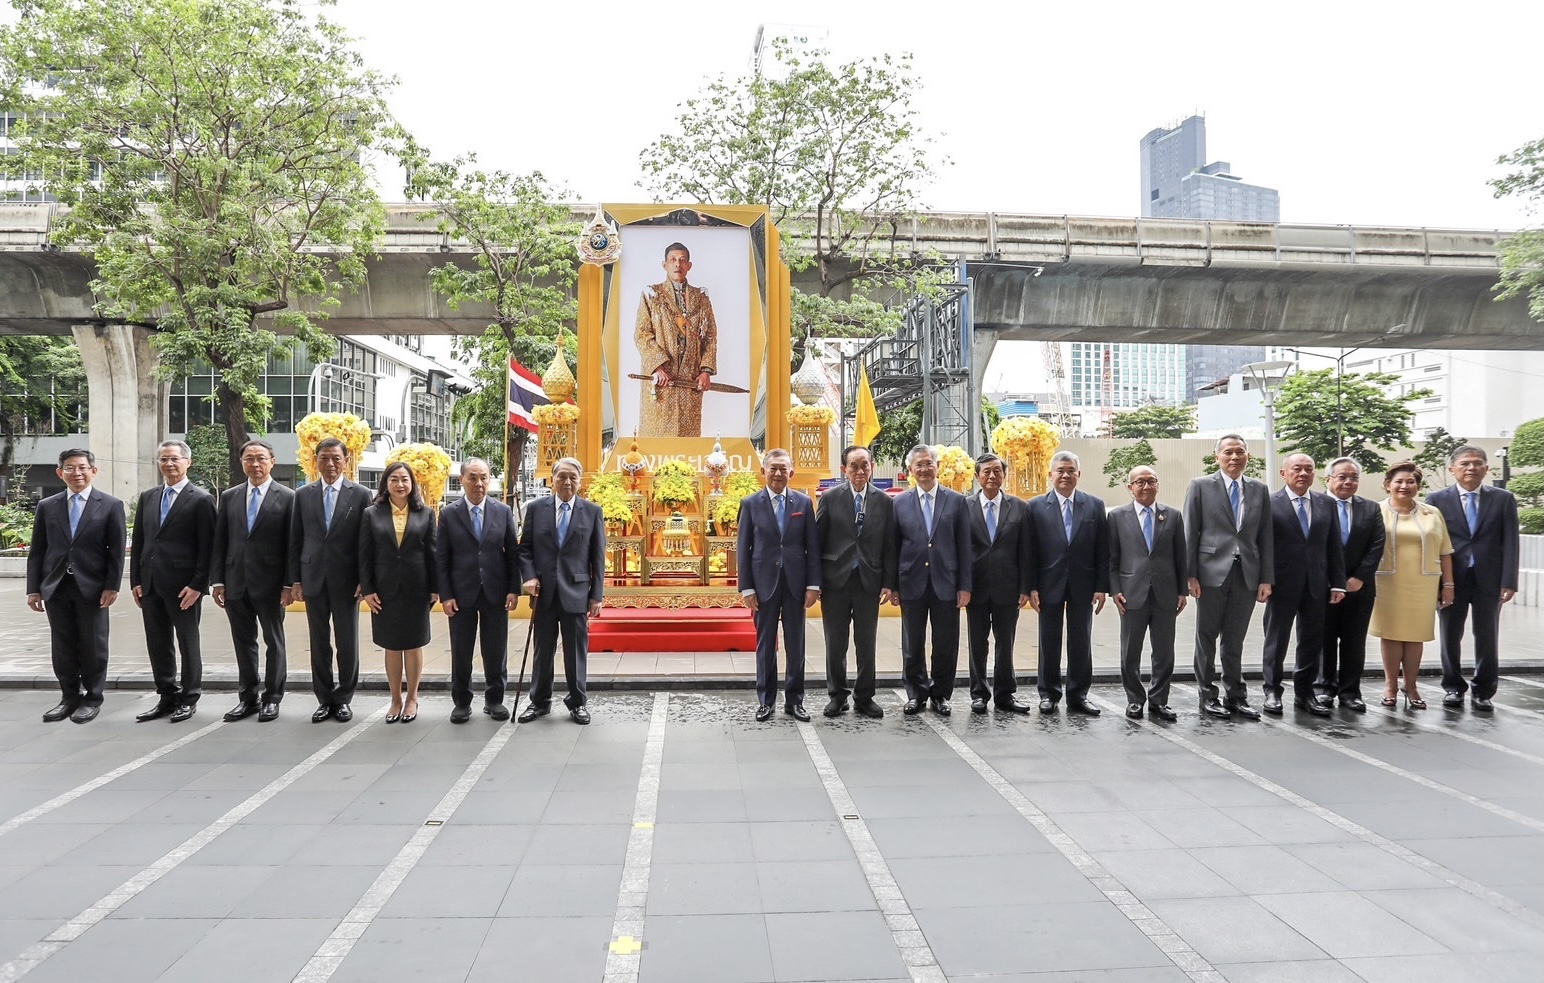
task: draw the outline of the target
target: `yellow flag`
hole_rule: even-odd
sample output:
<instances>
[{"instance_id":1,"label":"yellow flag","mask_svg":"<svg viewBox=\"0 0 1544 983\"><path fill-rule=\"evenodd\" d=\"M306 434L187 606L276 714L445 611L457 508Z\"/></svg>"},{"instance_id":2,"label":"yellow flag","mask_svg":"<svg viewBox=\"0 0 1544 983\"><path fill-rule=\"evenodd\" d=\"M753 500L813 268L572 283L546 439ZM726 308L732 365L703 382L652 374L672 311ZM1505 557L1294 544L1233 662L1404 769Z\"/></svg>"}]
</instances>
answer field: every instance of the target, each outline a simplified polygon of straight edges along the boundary
<instances>
[{"instance_id":1,"label":"yellow flag","mask_svg":"<svg viewBox=\"0 0 1544 983\"><path fill-rule=\"evenodd\" d=\"M857 398L854 440L856 445L867 447L882 429L876 410L866 368L860 367L860 384Z\"/></svg>"}]
</instances>

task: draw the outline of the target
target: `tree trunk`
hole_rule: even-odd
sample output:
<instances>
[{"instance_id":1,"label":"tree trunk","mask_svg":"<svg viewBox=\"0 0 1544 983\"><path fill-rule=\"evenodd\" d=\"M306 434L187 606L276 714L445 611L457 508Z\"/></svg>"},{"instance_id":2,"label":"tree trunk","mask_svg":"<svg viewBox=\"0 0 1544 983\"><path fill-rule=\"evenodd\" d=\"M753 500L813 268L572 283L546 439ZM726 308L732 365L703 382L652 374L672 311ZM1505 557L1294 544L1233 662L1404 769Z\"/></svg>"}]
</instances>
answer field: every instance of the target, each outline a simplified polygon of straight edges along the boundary
<instances>
[{"instance_id":1,"label":"tree trunk","mask_svg":"<svg viewBox=\"0 0 1544 983\"><path fill-rule=\"evenodd\" d=\"M504 502L518 513L520 509L520 499L517 493L521 486L524 475L523 466L525 448L530 437L530 432L520 427L510 427L507 432L508 436L506 451L508 465L504 489Z\"/></svg>"},{"instance_id":2,"label":"tree trunk","mask_svg":"<svg viewBox=\"0 0 1544 983\"><path fill-rule=\"evenodd\" d=\"M228 447L228 462L231 476L243 473L240 464L241 447L250 439L247 427L247 415L244 397L222 382L217 382L215 387L219 414L225 424Z\"/></svg>"}]
</instances>

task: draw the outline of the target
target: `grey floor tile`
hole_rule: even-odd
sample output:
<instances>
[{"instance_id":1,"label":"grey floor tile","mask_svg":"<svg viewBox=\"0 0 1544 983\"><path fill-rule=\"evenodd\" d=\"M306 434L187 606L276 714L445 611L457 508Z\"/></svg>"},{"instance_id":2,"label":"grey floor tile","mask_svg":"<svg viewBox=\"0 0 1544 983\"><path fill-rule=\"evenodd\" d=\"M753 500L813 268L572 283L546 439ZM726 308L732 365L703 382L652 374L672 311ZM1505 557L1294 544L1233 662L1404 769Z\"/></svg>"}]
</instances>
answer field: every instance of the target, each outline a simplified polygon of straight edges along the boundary
<instances>
[{"instance_id":1,"label":"grey floor tile","mask_svg":"<svg viewBox=\"0 0 1544 983\"><path fill-rule=\"evenodd\" d=\"M422 919L435 918L492 918L499 911L517 870L514 865L469 867L465 866L433 867L420 864L410 871L382 909L381 917Z\"/></svg>"},{"instance_id":2,"label":"grey floor tile","mask_svg":"<svg viewBox=\"0 0 1544 983\"><path fill-rule=\"evenodd\" d=\"M650 915L690 915L724 913L750 913L763 911L756 863L655 863L651 870L647 910Z\"/></svg>"},{"instance_id":3,"label":"grey floor tile","mask_svg":"<svg viewBox=\"0 0 1544 983\"><path fill-rule=\"evenodd\" d=\"M1266 962L1224 964L1216 967L1230 983L1362 983L1363 978L1340 961L1321 959L1317 960L1286 960Z\"/></svg>"},{"instance_id":4,"label":"grey floor tile","mask_svg":"<svg viewBox=\"0 0 1544 983\"><path fill-rule=\"evenodd\" d=\"M116 791L133 790L177 790L202 777L215 766L210 762L168 762L163 758L144 765L127 774L115 779L103 788ZM111 771L111 767L103 767L103 772Z\"/></svg>"},{"instance_id":5,"label":"grey floor tile","mask_svg":"<svg viewBox=\"0 0 1544 983\"><path fill-rule=\"evenodd\" d=\"M614 916L622 869L621 865L569 866L541 866L525 864L518 868L497 914L501 917L542 916Z\"/></svg>"},{"instance_id":6,"label":"grey floor tile","mask_svg":"<svg viewBox=\"0 0 1544 983\"><path fill-rule=\"evenodd\" d=\"M513 978L539 980L543 983L590 983L603 977L612 922L609 917L527 917L495 919L489 929L467 978L468 983L506 983Z\"/></svg>"},{"instance_id":7,"label":"grey floor tile","mask_svg":"<svg viewBox=\"0 0 1544 983\"><path fill-rule=\"evenodd\" d=\"M1102 900L1103 895L1060 854L1023 854L1019 855L892 859L888 865L912 909L967 907L1024 906L1042 904L1067 904Z\"/></svg>"},{"instance_id":8,"label":"grey floor tile","mask_svg":"<svg viewBox=\"0 0 1544 983\"><path fill-rule=\"evenodd\" d=\"M360 792L313 791L301 793L288 788L271 798L241 820L250 824L293 824L312 825L330 823L351 804Z\"/></svg>"},{"instance_id":9,"label":"grey floor tile","mask_svg":"<svg viewBox=\"0 0 1544 983\"><path fill-rule=\"evenodd\" d=\"M51 824L81 823L96 824L122 822L154 803L173 793L163 790L131 790L115 791L103 788L80 797L49 813L48 820Z\"/></svg>"},{"instance_id":10,"label":"grey floor tile","mask_svg":"<svg viewBox=\"0 0 1544 983\"><path fill-rule=\"evenodd\" d=\"M536 828L524 854L522 863L542 865L584 864L621 864L625 861L631 825L598 825L575 824L571 825L543 825Z\"/></svg>"},{"instance_id":11,"label":"grey floor tile","mask_svg":"<svg viewBox=\"0 0 1544 983\"><path fill-rule=\"evenodd\" d=\"M1267 842L1251 830L1217 810L1209 807L1159 810L1138 809L1133 814L1172 843L1182 848L1260 845Z\"/></svg>"},{"instance_id":12,"label":"grey floor tile","mask_svg":"<svg viewBox=\"0 0 1544 983\"><path fill-rule=\"evenodd\" d=\"M333 825L395 825L420 826L432 818L444 820L450 817L437 813L437 807L444 794L443 790L434 788L408 791L387 791L371 788L361 791L353 801L332 820Z\"/></svg>"},{"instance_id":13,"label":"grey floor tile","mask_svg":"<svg viewBox=\"0 0 1544 983\"><path fill-rule=\"evenodd\" d=\"M1408 888L1432 888L1446 886L1445 882L1422 869L1368 843L1292 844L1284 849L1292 855L1310 864L1351 890L1364 891L1378 891Z\"/></svg>"},{"instance_id":14,"label":"grey floor tile","mask_svg":"<svg viewBox=\"0 0 1544 983\"><path fill-rule=\"evenodd\" d=\"M1365 898L1350 892L1268 895L1258 896L1254 899L1331 957L1339 959L1368 956L1427 954L1445 951L1445 946Z\"/></svg>"},{"instance_id":15,"label":"grey floor tile","mask_svg":"<svg viewBox=\"0 0 1544 983\"><path fill-rule=\"evenodd\" d=\"M1265 842L1283 845L1298 843L1347 842L1355 839L1351 834L1313 815L1297 806L1284 804L1264 807L1221 807L1221 811L1262 838Z\"/></svg>"},{"instance_id":16,"label":"grey floor tile","mask_svg":"<svg viewBox=\"0 0 1544 983\"><path fill-rule=\"evenodd\" d=\"M820 777L808 760L800 761L740 761L736 764L741 788L773 791L792 789L816 789L822 787Z\"/></svg>"},{"instance_id":17,"label":"grey floor tile","mask_svg":"<svg viewBox=\"0 0 1544 983\"><path fill-rule=\"evenodd\" d=\"M462 824L456 820L442 827L420 861L420 866L451 866L516 865L525 858L527 848L537 828L533 825L523 824L516 825Z\"/></svg>"},{"instance_id":18,"label":"grey floor tile","mask_svg":"<svg viewBox=\"0 0 1544 983\"><path fill-rule=\"evenodd\" d=\"M760 822L747 824L755 860L763 862L796 861L849 860L854 857L853 849L838 820L820 821Z\"/></svg>"},{"instance_id":19,"label":"grey floor tile","mask_svg":"<svg viewBox=\"0 0 1544 983\"><path fill-rule=\"evenodd\" d=\"M839 980L845 981L906 979L907 970L882 915L876 911L777 912L766 916L766 931L777 980Z\"/></svg>"},{"instance_id":20,"label":"grey floor tile","mask_svg":"<svg viewBox=\"0 0 1544 983\"><path fill-rule=\"evenodd\" d=\"M934 788L965 784L977 785L983 780L964 760L957 758L946 758L911 760L849 760L837 762L842 781L850 789L870 787ZM940 789L941 794L948 794L953 790Z\"/></svg>"},{"instance_id":21,"label":"grey floor tile","mask_svg":"<svg viewBox=\"0 0 1544 983\"><path fill-rule=\"evenodd\" d=\"M49 866L40 868L13 882L0 896L0 919L26 919L49 918L61 921L71 918L140 872L142 866L100 866L84 867Z\"/></svg>"},{"instance_id":22,"label":"grey floor tile","mask_svg":"<svg viewBox=\"0 0 1544 983\"><path fill-rule=\"evenodd\" d=\"M776 979L764 916L760 914L717 914L713 915L651 915L646 920L644 932L645 945L640 966L640 983L768 983Z\"/></svg>"},{"instance_id":23,"label":"grey floor tile","mask_svg":"<svg viewBox=\"0 0 1544 983\"><path fill-rule=\"evenodd\" d=\"M229 918L222 920L190 947L158 978L161 983L207 983L212 979L224 983L262 983L293 978L327 938L338 921L333 918L263 917L253 919Z\"/></svg>"},{"instance_id":24,"label":"grey floor tile","mask_svg":"<svg viewBox=\"0 0 1544 983\"><path fill-rule=\"evenodd\" d=\"M1277 846L1241 846L1198 849L1191 850L1189 854L1246 894L1322 892L1341 890L1341 885L1331 877Z\"/></svg>"},{"instance_id":25,"label":"grey floor tile","mask_svg":"<svg viewBox=\"0 0 1544 983\"><path fill-rule=\"evenodd\" d=\"M636 789L640 773L640 762L593 764L568 762L564 767L555 788L560 791L572 791Z\"/></svg>"},{"instance_id":26,"label":"grey floor tile","mask_svg":"<svg viewBox=\"0 0 1544 983\"><path fill-rule=\"evenodd\" d=\"M160 823L210 825L249 798L251 794L244 791L184 790L169 793L123 820L128 823L143 824Z\"/></svg>"},{"instance_id":27,"label":"grey floor tile","mask_svg":"<svg viewBox=\"0 0 1544 983\"><path fill-rule=\"evenodd\" d=\"M184 864L197 866L220 865L282 865L292 860L298 852L318 837L327 827L320 825L287 824L249 825L238 823L228 829L186 860Z\"/></svg>"},{"instance_id":28,"label":"grey floor tile","mask_svg":"<svg viewBox=\"0 0 1544 983\"><path fill-rule=\"evenodd\" d=\"M1148 907L1208 961L1218 963L1325 959L1327 955L1291 926L1251 898L1182 899L1155 900Z\"/></svg>"},{"instance_id":29,"label":"grey floor tile","mask_svg":"<svg viewBox=\"0 0 1544 983\"><path fill-rule=\"evenodd\" d=\"M1537 983L1539 976L1539 956L1535 953L1448 953L1436 955L1418 955L1344 960L1345 964L1368 983L1450 983L1457 980L1491 983Z\"/></svg>"},{"instance_id":30,"label":"grey floor tile","mask_svg":"<svg viewBox=\"0 0 1544 983\"><path fill-rule=\"evenodd\" d=\"M909 787L850 788L849 792L860 813L867 819L937 816L1016 815L1011 806L990 786L982 783L945 788Z\"/></svg>"},{"instance_id":31,"label":"grey floor tile","mask_svg":"<svg viewBox=\"0 0 1544 983\"><path fill-rule=\"evenodd\" d=\"M1125 807L1114 793L1107 789L1085 781L1059 781L1055 782L1016 783L1016 787L1039 809L1054 816L1066 813L1102 812L1123 811Z\"/></svg>"},{"instance_id":32,"label":"grey floor tile","mask_svg":"<svg viewBox=\"0 0 1544 983\"><path fill-rule=\"evenodd\" d=\"M535 824L541 821L552 795L550 790L523 785L497 791L475 789L467 795L456 811L455 821L466 825Z\"/></svg>"},{"instance_id":33,"label":"grey floor tile","mask_svg":"<svg viewBox=\"0 0 1544 983\"><path fill-rule=\"evenodd\" d=\"M919 910L915 914L943 970L953 979L1032 973L1068 972L1082 979L1081 973L1101 970L1144 968L1158 976L1173 964L1111 905L1103 901L1092 903Z\"/></svg>"},{"instance_id":34,"label":"grey floor tile","mask_svg":"<svg viewBox=\"0 0 1544 983\"><path fill-rule=\"evenodd\" d=\"M739 765L733 761L666 763L661 764L660 785L661 791L720 790L737 791L743 787Z\"/></svg>"},{"instance_id":35,"label":"grey floor tile","mask_svg":"<svg viewBox=\"0 0 1544 983\"><path fill-rule=\"evenodd\" d=\"M655 824L652 857L653 864L728 863L748 863L758 858L753 849L752 831L758 824L736 823L716 823L663 822Z\"/></svg>"},{"instance_id":36,"label":"grey floor tile","mask_svg":"<svg viewBox=\"0 0 1544 983\"><path fill-rule=\"evenodd\" d=\"M130 899L115 913L115 917L130 919L220 918L228 916L237 906L277 872L279 868L268 866L196 866L184 864L171 870Z\"/></svg>"},{"instance_id":37,"label":"grey floor tile","mask_svg":"<svg viewBox=\"0 0 1544 983\"><path fill-rule=\"evenodd\" d=\"M1527 951L1544 958L1544 930L1501 912L1484 901L1456 888L1444 886L1420 889L1370 891L1362 895L1367 901L1396 916L1415 930L1452 951L1472 953L1494 951Z\"/></svg>"},{"instance_id":38,"label":"grey floor tile","mask_svg":"<svg viewBox=\"0 0 1544 983\"><path fill-rule=\"evenodd\" d=\"M209 918L128 919L109 919L97 924L36 968L27 977L29 983L76 983L84 979L99 979L109 974L113 980L128 983L150 983L159 979L184 951L194 946L218 924Z\"/></svg>"},{"instance_id":39,"label":"grey floor tile","mask_svg":"<svg viewBox=\"0 0 1544 983\"><path fill-rule=\"evenodd\" d=\"M1145 901L1167 898L1191 898L1237 896L1241 891L1183 850L1118 851L1094 854L1095 859L1137 897Z\"/></svg>"},{"instance_id":40,"label":"grey floor tile","mask_svg":"<svg viewBox=\"0 0 1544 983\"><path fill-rule=\"evenodd\" d=\"M341 920L355 905L380 873L380 868L373 866L293 866L278 867L234 906L228 917L235 920L304 919Z\"/></svg>"},{"instance_id":41,"label":"grey floor tile","mask_svg":"<svg viewBox=\"0 0 1544 983\"><path fill-rule=\"evenodd\" d=\"M1440 796L1434 792L1417 802L1375 802L1347 805L1336 810L1348 818L1398 842L1420 839L1437 839L1447 837L1502 837L1519 835L1527 831L1527 827L1469 804Z\"/></svg>"},{"instance_id":42,"label":"grey floor tile","mask_svg":"<svg viewBox=\"0 0 1544 983\"><path fill-rule=\"evenodd\" d=\"M764 821L815 821L832 819L834 815L833 807L823 787L778 789L768 788L746 788L742 795L745 818L753 822Z\"/></svg>"},{"instance_id":43,"label":"grey floor tile","mask_svg":"<svg viewBox=\"0 0 1544 983\"><path fill-rule=\"evenodd\" d=\"M867 825L882 853L888 858L970 856L994 854L1047 853L1056 849L1019 814L997 816L919 817L868 820Z\"/></svg>"},{"instance_id":44,"label":"grey floor tile","mask_svg":"<svg viewBox=\"0 0 1544 983\"><path fill-rule=\"evenodd\" d=\"M1492 886L1517 884L1532 885L1539 881L1537 872L1544 868L1544 837L1534 835L1501 837L1452 837L1440 839L1406 841L1404 846L1459 873Z\"/></svg>"},{"instance_id":45,"label":"grey floor tile","mask_svg":"<svg viewBox=\"0 0 1544 983\"><path fill-rule=\"evenodd\" d=\"M793 912L806 911L833 912L877 909L877 904L863 872L855 859L841 860L764 862L756 864L756 875L760 890L761 910L767 912Z\"/></svg>"},{"instance_id":46,"label":"grey floor tile","mask_svg":"<svg viewBox=\"0 0 1544 983\"><path fill-rule=\"evenodd\" d=\"M371 924L332 977L332 983L380 983L384 980L408 979L428 983L460 983L465 980L491 924L491 918L378 918Z\"/></svg>"},{"instance_id":47,"label":"grey floor tile","mask_svg":"<svg viewBox=\"0 0 1544 983\"><path fill-rule=\"evenodd\" d=\"M18 827L0 838L0 865L13 866L33 866L59 862L97 837L115 828L113 824L49 823L45 818Z\"/></svg>"},{"instance_id":48,"label":"grey floor tile","mask_svg":"<svg viewBox=\"0 0 1544 983\"><path fill-rule=\"evenodd\" d=\"M1060 818L1058 825L1086 851L1097 852L1175 848L1175 844L1136 814L1125 812L1070 814Z\"/></svg>"},{"instance_id":49,"label":"grey floor tile","mask_svg":"<svg viewBox=\"0 0 1544 983\"><path fill-rule=\"evenodd\" d=\"M0 961L9 960L56 929L61 921L57 919L29 918L0 918Z\"/></svg>"},{"instance_id":50,"label":"grey floor tile","mask_svg":"<svg viewBox=\"0 0 1544 983\"><path fill-rule=\"evenodd\" d=\"M657 823L708 823L743 822L747 818L744 794L737 790L675 790L661 789L658 796L656 810Z\"/></svg>"},{"instance_id":51,"label":"grey floor tile","mask_svg":"<svg viewBox=\"0 0 1544 983\"><path fill-rule=\"evenodd\" d=\"M593 824L598 823L631 824L636 802L636 785L632 787L613 789L559 790L553 792L541 817L542 824Z\"/></svg>"},{"instance_id":52,"label":"grey floor tile","mask_svg":"<svg viewBox=\"0 0 1544 983\"><path fill-rule=\"evenodd\" d=\"M383 826L353 825L329 826L319 831L297 850L290 862L303 865L382 866L391 861L414 834L417 827L404 824Z\"/></svg>"},{"instance_id":53,"label":"grey floor tile","mask_svg":"<svg viewBox=\"0 0 1544 983\"><path fill-rule=\"evenodd\" d=\"M150 823L136 823L113 826L75 848L59 856L53 863L72 866L106 864L148 866L201 830L206 824L189 825Z\"/></svg>"}]
</instances>

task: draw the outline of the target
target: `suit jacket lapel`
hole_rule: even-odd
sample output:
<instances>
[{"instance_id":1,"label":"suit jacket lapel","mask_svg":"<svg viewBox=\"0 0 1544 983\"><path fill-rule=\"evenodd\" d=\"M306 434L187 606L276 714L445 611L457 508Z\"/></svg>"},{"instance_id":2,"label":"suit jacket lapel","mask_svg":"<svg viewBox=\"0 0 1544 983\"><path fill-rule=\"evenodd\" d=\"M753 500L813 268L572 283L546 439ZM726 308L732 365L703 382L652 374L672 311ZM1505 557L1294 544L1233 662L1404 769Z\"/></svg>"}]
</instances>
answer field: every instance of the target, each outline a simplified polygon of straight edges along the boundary
<instances>
[{"instance_id":1,"label":"suit jacket lapel","mask_svg":"<svg viewBox=\"0 0 1544 983\"><path fill-rule=\"evenodd\" d=\"M99 495L95 493L93 488L93 494L89 495L83 505L77 526L76 537L86 529L88 523L98 507L99 501ZM68 508L69 504L67 496L65 515L65 530L68 535Z\"/></svg>"}]
</instances>

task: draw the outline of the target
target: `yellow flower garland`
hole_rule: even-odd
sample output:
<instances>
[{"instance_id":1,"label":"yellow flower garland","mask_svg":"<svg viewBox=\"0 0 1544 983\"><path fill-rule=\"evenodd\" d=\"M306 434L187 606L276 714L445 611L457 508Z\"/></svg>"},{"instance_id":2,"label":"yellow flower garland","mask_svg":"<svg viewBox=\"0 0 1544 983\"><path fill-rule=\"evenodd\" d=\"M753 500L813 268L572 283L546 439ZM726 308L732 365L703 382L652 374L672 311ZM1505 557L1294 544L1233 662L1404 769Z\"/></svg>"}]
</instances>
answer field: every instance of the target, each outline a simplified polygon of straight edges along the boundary
<instances>
[{"instance_id":1,"label":"yellow flower garland","mask_svg":"<svg viewBox=\"0 0 1544 983\"><path fill-rule=\"evenodd\" d=\"M801 405L790 408L788 415L789 422L799 425L830 426L837 418L834 410L824 406Z\"/></svg>"},{"instance_id":2,"label":"yellow flower garland","mask_svg":"<svg viewBox=\"0 0 1544 983\"><path fill-rule=\"evenodd\" d=\"M432 442L399 445L387 455L385 462L388 466L399 461L406 463L412 472L424 503L432 508L437 508L443 498L452 462L450 455Z\"/></svg>"},{"instance_id":3,"label":"yellow flower garland","mask_svg":"<svg viewBox=\"0 0 1544 983\"><path fill-rule=\"evenodd\" d=\"M303 418L294 428L298 439L298 461L308 481L314 482L319 478L314 457L315 446L324 439L335 438L342 440L348 453L348 478L356 480L361 457L371 440L371 431L368 424L353 414L343 413L312 413Z\"/></svg>"},{"instance_id":4,"label":"yellow flower garland","mask_svg":"<svg viewBox=\"0 0 1544 983\"><path fill-rule=\"evenodd\" d=\"M1045 491L1049 459L1059 445L1060 435L1057 427L1037 417L1013 417L1002 421L992 432L992 444L997 453L1006 459L1009 465L1010 490L1019 495L1035 495Z\"/></svg>"},{"instance_id":5,"label":"yellow flower garland","mask_svg":"<svg viewBox=\"0 0 1544 983\"><path fill-rule=\"evenodd\" d=\"M544 426L565 425L575 422L580 418L580 407L572 403L551 403L535 407L531 414L537 423Z\"/></svg>"}]
</instances>

